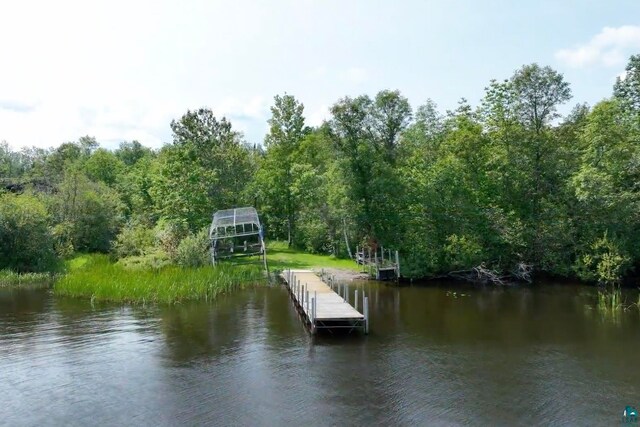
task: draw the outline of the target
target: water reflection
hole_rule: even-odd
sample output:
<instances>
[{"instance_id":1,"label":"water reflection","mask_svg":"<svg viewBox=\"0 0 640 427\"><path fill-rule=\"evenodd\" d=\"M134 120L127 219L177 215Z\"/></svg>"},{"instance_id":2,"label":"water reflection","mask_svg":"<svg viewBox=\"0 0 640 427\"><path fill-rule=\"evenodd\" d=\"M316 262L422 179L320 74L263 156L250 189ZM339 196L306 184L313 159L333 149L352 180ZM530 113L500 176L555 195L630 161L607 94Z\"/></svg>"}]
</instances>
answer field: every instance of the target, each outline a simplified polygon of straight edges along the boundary
<instances>
[{"instance_id":1,"label":"water reflection","mask_svg":"<svg viewBox=\"0 0 640 427\"><path fill-rule=\"evenodd\" d=\"M135 424L140 425L210 424L221 425L272 425L303 421L310 425L361 424L424 425L453 424L523 425L528 424L607 424L618 421L621 407L640 404L640 374L635 368L640 350L640 315L638 310L624 310L614 322L595 311L597 296L593 288L565 285L552 285L518 288L477 288L466 286L395 287L364 282L351 285L370 296L371 328L370 336L308 336L282 288L256 289L224 297L211 304L187 304L170 307L127 307L92 304L88 301L54 298L47 289L0 290L0 393L4 398L4 423L11 425ZM628 300L637 300L637 293L626 291Z\"/></svg>"}]
</instances>

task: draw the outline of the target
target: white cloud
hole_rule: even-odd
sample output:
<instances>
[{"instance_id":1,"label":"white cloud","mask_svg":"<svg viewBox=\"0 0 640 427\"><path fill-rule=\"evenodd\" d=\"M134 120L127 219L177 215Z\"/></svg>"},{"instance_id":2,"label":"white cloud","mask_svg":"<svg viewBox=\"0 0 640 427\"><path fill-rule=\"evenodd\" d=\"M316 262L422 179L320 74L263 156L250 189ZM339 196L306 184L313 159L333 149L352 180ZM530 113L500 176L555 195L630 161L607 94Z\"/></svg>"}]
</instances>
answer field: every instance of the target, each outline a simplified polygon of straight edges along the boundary
<instances>
[{"instance_id":1,"label":"white cloud","mask_svg":"<svg viewBox=\"0 0 640 427\"><path fill-rule=\"evenodd\" d=\"M320 126L324 121L329 119L331 114L328 105L321 105L320 107L311 112L308 116L307 120L307 124L311 126Z\"/></svg>"},{"instance_id":2,"label":"white cloud","mask_svg":"<svg viewBox=\"0 0 640 427\"><path fill-rule=\"evenodd\" d=\"M623 65L633 51L640 48L640 26L627 25L615 28L609 27L603 28L599 33L586 43L569 49L562 49L556 52L555 57L560 61L572 67L580 68L592 65L602 65L607 67L611 67Z\"/></svg>"},{"instance_id":3,"label":"white cloud","mask_svg":"<svg viewBox=\"0 0 640 427\"><path fill-rule=\"evenodd\" d=\"M342 73L342 78L347 81L351 83L358 84L365 82L368 78L368 72L364 68L356 67L351 67Z\"/></svg>"}]
</instances>

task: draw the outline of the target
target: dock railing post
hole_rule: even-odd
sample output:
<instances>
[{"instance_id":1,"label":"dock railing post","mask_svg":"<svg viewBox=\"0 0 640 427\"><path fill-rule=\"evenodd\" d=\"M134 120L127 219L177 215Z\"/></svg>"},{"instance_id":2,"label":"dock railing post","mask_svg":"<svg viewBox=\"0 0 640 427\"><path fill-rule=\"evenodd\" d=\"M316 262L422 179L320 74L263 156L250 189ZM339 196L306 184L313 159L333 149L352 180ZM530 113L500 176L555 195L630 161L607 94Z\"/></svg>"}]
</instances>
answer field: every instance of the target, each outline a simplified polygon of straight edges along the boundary
<instances>
[{"instance_id":1,"label":"dock railing post","mask_svg":"<svg viewBox=\"0 0 640 427\"><path fill-rule=\"evenodd\" d=\"M400 267L399 258L399 254L398 250L395 251L396 269L396 274L398 280L400 276Z\"/></svg>"},{"instance_id":2,"label":"dock railing post","mask_svg":"<svg viewBox=\"0 0 640 427\"><path fill-rule=\"evenodd\" d=\"M349 286L350 285L346 284L346 288L345 295L346 296L345 300L348 305L349 303Z\"/></svg>"},{"instance_id":3,"label":"dock railing post","mask_svg":"<svg viewBox=\"0 0 640 427\"><path fill-rule=\"evenodd\" d=\"M368 301L368 297L364 297L363 306L364 315L365 321L364 330L365 334L368 334L369 328L369 312Z\"/></svg>"},{"instance_id":4,"label":"dock railing post","mask_svg":"<svg viewBox=\"0 0 640 427\"><path fill-rule=\"evenodd\" d=\"M305 293L305 289L307 286L307 284L305 283L302 288L301 291L301 307L303 310L304 313L304 303Z\"/></svg>"},{"instance_id":5,"label":"dock railing post","mask_svg":"<svg viewBox=\"0 0 640 427\"><path fill-rule=\"evenodd\" d=\"M354 294L354 307L357 312L358 309L358 289L355 289Z\"/></svg>"},{"instance_id":6,"label":"dock railing post","mask_svg":"<svg viewBox=\"0 0 640 427\"><path fill-rule=\"evenodd\" d=\"M309 293L308 286L307 286L305 291L306 293L305 299L306 305L306 307L307 315L309 315Z\"/></svg>"}]
</instances>

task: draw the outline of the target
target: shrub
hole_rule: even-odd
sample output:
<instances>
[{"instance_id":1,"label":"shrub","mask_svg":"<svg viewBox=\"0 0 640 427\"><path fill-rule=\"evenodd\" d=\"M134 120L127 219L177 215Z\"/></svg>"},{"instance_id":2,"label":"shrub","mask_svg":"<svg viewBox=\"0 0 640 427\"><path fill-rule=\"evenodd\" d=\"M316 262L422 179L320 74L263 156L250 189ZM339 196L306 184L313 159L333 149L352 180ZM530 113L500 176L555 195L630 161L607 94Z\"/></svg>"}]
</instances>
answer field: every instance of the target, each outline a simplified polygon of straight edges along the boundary
<instances>
[{"instance_id":1,"label":"shrub","mask_svg":"<svg viewBox=\"0 0 640 427\"><path fill-rule=\"evenodd\" d=\"M129 223L120 231L112 245L113 252L117 258L121 258L135 256L142 256L154 251L155 234L154 230L149 228L142 224L137 224Z\"/></svg>"},{"instance_id":2,"label":"shrub","mask_svg":"<svg viewBox=\"0 0 640 427\"><path fill-rule=\"evenodd\" d=\"M108 252L111 248L111 242L115 237L122 220L122 205L116 192L102 183L95 183L88 180L81 172L74 170L69 170L65 175L64 179L58 187L58 193L46 199L56 224L63 224L62 228L56 230L56 247L63 253L69 252L70 248L77 251L90 252Z\"/></svg>"},{"instance_id":3,"label":"shrub","mask_svg":"<svg viewBox=\"0 0 640 427\"><path fill-rule=\"evenodd\" d=\"M0 193L0 269L10 269L18 272L41 271L51 270L55 267L56 259L53 243L53 238L48 223L49 218L44 204L36 197L29 194L17 195Z\"/></svg>"},{"instance_id":4,"label":"shrub","mask_svg":"<svg viewBox=\"0 0 640 427\"><path fill-rule=\"evenodd\" d=\"M460 236L453 234L447 237L444 249L446 263L448 268L459 269L463 268L464 269L473 267L479 264L482 260L482 247L473 238L465 236Z\"/></svg>"},{"instance_id":5,"label":"shrub","mask_svg":"<svg viewBox=\"0 0 640 427\"><path fill-rule=\"evenodd\" d=\"M168 255L170 259L175 260L177 257L178 248L181 242L188 234L188 229L186 225L182 223L169 221L165 220L161 220L155 227L155 237L158 248Z\"/></svg>"},{"instance_id":6,"label":"shrub","mask_svg":"<svg viewBox=\"0 0 640 427\"><path fill-rule=\"evenodd\" d=\"M581 279L591 281L596 281L601 284L613 284L619 282L630 267L630 259L623 251L620 244L614 239L608 237L606 232L603 237L592 243L587 250L578 258L576 266L576 272Z\"/></svg>"},{"instance_id":7,"label":"shrub","mask_svg":"<svg viewBox=\"0 0 640 427\"><path fill-rule=\"evenodd\" d=\"M181 266L186 267L197 267L206 265L210 262L209 249L209 238L207 229L204 229L195 234L190 234L181 241L176 252L175 262Z\"/></svg>"}]
</instances>

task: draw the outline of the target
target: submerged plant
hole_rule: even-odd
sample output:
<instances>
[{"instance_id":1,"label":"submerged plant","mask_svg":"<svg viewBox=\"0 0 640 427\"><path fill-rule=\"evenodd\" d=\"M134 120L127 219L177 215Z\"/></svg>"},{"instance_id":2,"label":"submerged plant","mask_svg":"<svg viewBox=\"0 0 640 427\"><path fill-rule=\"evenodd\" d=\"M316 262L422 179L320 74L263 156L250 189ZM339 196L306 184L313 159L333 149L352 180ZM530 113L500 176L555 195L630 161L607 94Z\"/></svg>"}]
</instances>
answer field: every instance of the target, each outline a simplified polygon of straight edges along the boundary
<instances>
[{"instance_id":1,"label":"submerged plant","mask_svg":"<svg viewBox=\"0 0 640 427\"><path fill-rule=\"evenodd\" d=\"M596 307L602 316L618 322L621 314L624 310L624 307L622 299L622 293L620 287L617 285L612 285L609 287L603 286L598 289L598 298Z\"/></svg>"}]
</instances>

